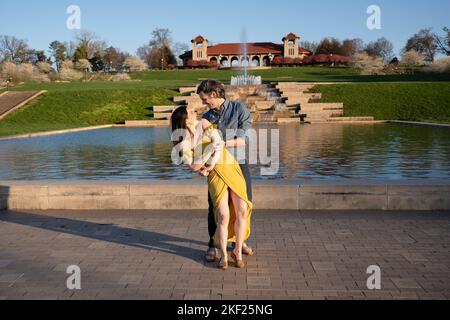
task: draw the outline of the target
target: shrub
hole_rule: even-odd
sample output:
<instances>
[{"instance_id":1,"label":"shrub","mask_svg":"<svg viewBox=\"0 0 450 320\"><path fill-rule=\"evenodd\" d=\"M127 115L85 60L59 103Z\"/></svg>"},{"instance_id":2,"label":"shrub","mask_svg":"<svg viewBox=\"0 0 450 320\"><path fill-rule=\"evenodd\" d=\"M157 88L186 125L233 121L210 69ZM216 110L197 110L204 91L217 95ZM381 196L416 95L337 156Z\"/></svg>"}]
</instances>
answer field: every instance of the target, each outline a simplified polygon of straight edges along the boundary
<instances>
[{"instance_id":1,"label":"shrub","mask_svg":"<svg viewBox=\"0 0 450 320\"><path fill-rule=\"evenodd\" d=\"M415 67L420 66L424 64L424 56L420 53L413 51L408 51L404 53L403 54L401 58L401 64L408 67Z\"/></svg>"},{"instance_id":2,"label":"shrub","mask_svg":"<svg viewBox=\"0 0 450 320\"><path fill-rule=\"evenodd\" d=\"M43 83L47 83L51 81L49 76L48 74L39 72L37 69L35 69L31 77L30 81L34 82Z\"/></svg>"},{"instance_id":3,"label":"shrub","mask_svg":"<svg viewBox=\"0 0 450 320\"><path fill-rule=\"evenodd\" d=\"M110 80L114 82L123 81L130 81L131 79L129 75L125 73L119 73L114 75L113 75Z\"/></svg>"},{"instance_id":4,"label":"shrub","mask_svg":"<svg viewBox=\"0 0 450 320\"><path fill-rule=\"evenodd\" d=\"M148 68L145 62L139 58L137 57L130 56L125 59L124 66L130 70L128 71L137 72L144 71L148 69Z\"/></svg>"},{"instance_id":5,"label":"shrub","mask_svg":"<svg viewBox=\"0 0 450 320\"><path fill-rule=\"evenodd\" d=\"M0 77L5 81L9 80L9 78L12 78L12 80L14 83L17 79L18 78L16 66L14 63L10 62L5 62L0 65Z\"/></svg>"},{"instance_id":6,"label":"shrub","mask_svg":"<svg viewBox=\"0 0 450 320\"><path fill-rule=\"evenodd\" d=\"M450 57L444 57L444 58L437 60L433 63L428 66L427 71L431 72L440 73L450 73Z\"/></svg>"},{"instance_id":7,"label":"shrub","mask_svg":"<svg viewBox=\"0 0 450 320\"><path fill-rule=\"evenodd\" d=\"M196 61L192 60L190 60L186 63L186 67L191 68L204 68L202 69L211 68L218 68L218 63L216 62L212 62L205 60Z\"/></svg>"},{"instance_id":8,"label":"shrub","mask_svg":"<svg viewBox=\"0 0 450 320\"><path fill-rule=\"evenodd\" d=\"M29 81L33 75L33 67L30 63L19 64L17 65L11 62L5 62L1 64L0 71L1 78L5 81L11 79L13 83L17 83Z\"/></svg>"},{"instance_id":9,"label":"shrub","mask_svg":"<svg viewBox=\"0 0 450 320\"><path fill-rule=\"evenodd\" d=\"M274 58L271 63L272 66L298 66L303 64L303 60L300 58L294 58L278 56Z\"/></svg>"},{"instance_id":10,"label":"shrub","mask_svg":"<svg viewBox=\"0 0 450 320\"><path fill-rule=\"evenodd\" d=\"M83 73L73 69L65 67L66 68L61 68L60 72L59 73L59 79L65 81L75 81L79 80L83 77Z\"/></svg>"},{"instance_id":11,"label":"shrub","mask_svg":"<svg viewBox=\"0 0 450 320\"><path fill-rule=\"evenodd\" d=\"M92 66L88 59L80 59L75 65L76 69L82 71L84 71L91 70Z\"/></svg>"},{"instance_id":12,"label":"shrub","mask_svg":"<svg viewBox=\"0 0 450 320\"><path fill-rule=\"evenodd\" d=\"M385 66L384 60L380 57L373 57L369 56L366 52L361 52L363 53L358 53L353 56L350 63L353 67L361 70L361 75L383 74L383 70Z\"/></svg>"},{"instance_id":13,"label":"shrub","mask_svg":"<svg viewBox=\"0 0 450 320\"><path fill-rule=\"evenodd\" d=\"M45 62L38 62L36 66L39 72L47 74L51 73L53 70L52 66L49 63Z\"/></svg>"},{"instance_id":14,"label":"shrub","mask_svg":"<svg viewBox=\"0 0 450 320\"><path fill-rule=\"evenodd\" d=\"M70 60L65 60L61 62L60 69L74 69L74 63Z\"/></svg>"}]
</instances>

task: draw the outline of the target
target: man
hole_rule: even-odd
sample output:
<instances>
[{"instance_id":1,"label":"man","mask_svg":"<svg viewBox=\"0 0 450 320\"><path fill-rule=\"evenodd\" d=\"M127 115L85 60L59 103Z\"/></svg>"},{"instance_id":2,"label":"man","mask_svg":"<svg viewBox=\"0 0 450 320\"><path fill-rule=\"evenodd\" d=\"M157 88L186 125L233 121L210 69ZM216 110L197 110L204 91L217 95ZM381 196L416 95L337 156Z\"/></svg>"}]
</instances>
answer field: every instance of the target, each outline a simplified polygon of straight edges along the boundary
<instances>
[{"instance_id":1,"label":"man","mask_svg":"<svg viewBox=\"0 0 450 320\"><path fill-rule=\"evenodd\" d=\"M252 202L252 184L250 171L245 156L245 148L249 141L248 131L252 128L252 121L251 114L243 102L233 102L226 99L224 85L220 82L216 80L207 80L202 82L198 88L197 93L202 101L210 110L205 114L203 118L214 124L218 125L218 129L221 131L227 148L231 154L235 155L246 180L247 187L248 199ZM214 206L210 197L208 194L209 204L208 227L210 240L209 244L209 248L205 256L207 262L215 262L218 254L214 244L214 238L217 228L214 213ZM253 249L244 243L243 250L243 255L254 255Z\"/></svg>"}]
</instances>

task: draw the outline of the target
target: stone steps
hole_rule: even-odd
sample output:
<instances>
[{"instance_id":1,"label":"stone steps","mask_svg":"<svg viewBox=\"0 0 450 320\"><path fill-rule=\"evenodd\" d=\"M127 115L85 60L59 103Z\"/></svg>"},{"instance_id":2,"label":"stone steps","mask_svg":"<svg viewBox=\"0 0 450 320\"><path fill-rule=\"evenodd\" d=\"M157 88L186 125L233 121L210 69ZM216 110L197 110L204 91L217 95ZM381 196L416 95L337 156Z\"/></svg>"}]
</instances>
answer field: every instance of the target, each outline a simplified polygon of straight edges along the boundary
<instances>
[{"instance_id":1,"label":"stone steps","mask_svg":"<svg viewBox=\"0 0 450 320\"><path fill-rule=\"evenodd\" d=\"M173 111L179 106L154 106L153 109L154 113L173 113Z\"/></svg>"},{"instance_id":2,"label":"stone steps","mask_svg":"<svg viewBox=\"0 0 450 320\"><path fill-rule=\"evenodd\" d=\"M183 94L189 93L196 92L198 87L196 86L194 87L180 87L179 90L180 93Z\"/></svg>"},{"instance_id":3,"label":"stone steps","mask_svg":"<svg viewBox=\"0 0 450 320\"><path fill-rule=\"evenodd\" d=\"M308 103L303 105L302 106L302 110L316 109L327 110L339 110L344 109L344 104L342 103Z\"/></svg>"},{"instance_id":4,"label":"stone steps","mask_svg":"<svg viewBox=\"0 0 450 320\"><path fill-rule=\"evenodd\" d=\"M125 124L126 127L155 127L162 126L166 127L170 125L170 121L166 120L134 120L130 121L126 121Z\"/></svg>"},{"instance_id":5,"label":"stone steps","mask_svg":"<svg viewBox=\"0 0 450 320\"><path fill-rule=\"evenodd\" d=\"M255 101L254 104L257 110L260 111L267 111L273 109L275 102L271 101Z\"/></svg>"},{"instance_id":6,"label":"stone steps","mask_svg":"<svg viewBox=\"0 0 450 320\"><path fill-rule=\"evenodd\" d=\"M281 91L291 91L302 90L304 91L312 89L315 85L313 84L293 83L277 83L279 84L275 85L275 88Z\"/></svg>"},{"instance_id":7,"label":"stone steps","mask_svg":"<svg viewBox=\"0 0 450 320\"><path fill-rule=\"evenodd\" d=\"M330 122L371 122L375 121L374 117L333 117L328 120Z\"/></svg>"},{"instance_id":8,"label":"stone steps","mask_svg":"<svg viewBox=\"0 0 450 320\"><path fill-rule=\"evenodd\" d=\"M251 96L247 98L247 103L253 103L262 101L266 101L266 97L260 96Z\"/></svg>"},{"instance_id":9,"label":"stone steps","mask_svg":"<svg viewBox=\"0 0 450 320\"><path fill-rule=\"evenodd\" d=\"M171 118L172 114L172 112L168 112L170 113L156 113L153 115L154 119L159 120L169 120Z\"/></svg>"},{"instance_id":10,"label":"stone steps","mask_svg":"<svg viewBox=\"0 0 450 320\"><path fill-rule=\"evenodd\" d=\"M297 99L304 100L302 99L314 100L318 100L322 98L322 94L320 93L301 93L297 94L282 94L281 97L284 98L288 99L293 101Z\"/></svg>"}]
</instances>

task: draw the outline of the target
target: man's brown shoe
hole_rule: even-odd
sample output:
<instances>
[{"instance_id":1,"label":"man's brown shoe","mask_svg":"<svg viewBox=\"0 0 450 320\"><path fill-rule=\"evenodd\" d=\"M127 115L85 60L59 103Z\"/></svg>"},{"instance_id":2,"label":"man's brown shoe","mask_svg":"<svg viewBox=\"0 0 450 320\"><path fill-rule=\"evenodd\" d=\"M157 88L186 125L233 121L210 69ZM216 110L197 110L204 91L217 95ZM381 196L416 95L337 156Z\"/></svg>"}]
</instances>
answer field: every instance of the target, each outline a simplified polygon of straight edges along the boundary
<instances>
[{"instance_id":1,"label":"man's brown shoe","mask_svg":"<svg viewBox=\"0 0 450 320\"><path fill-rule=\"evenodd\" d=\"M217 250L214 248L209 248L205 256L205 261L209 263L212 263L217 261Z\"/></svg>"}]
</instances>

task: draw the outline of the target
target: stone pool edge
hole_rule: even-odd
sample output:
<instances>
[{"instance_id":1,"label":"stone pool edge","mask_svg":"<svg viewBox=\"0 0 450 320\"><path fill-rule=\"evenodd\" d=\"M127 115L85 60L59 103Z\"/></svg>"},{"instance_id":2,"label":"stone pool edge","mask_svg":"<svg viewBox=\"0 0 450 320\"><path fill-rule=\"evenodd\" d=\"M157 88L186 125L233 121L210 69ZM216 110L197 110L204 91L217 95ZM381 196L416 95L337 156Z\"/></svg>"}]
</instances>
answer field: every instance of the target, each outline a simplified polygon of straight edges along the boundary
<instances>
[{"instance_id":1,"label":"stone pool edge","mask_svg":"<svg viewBox=\"0 0 450 320\"><path fill-rule=\"evenodd\" d=\"M155 127L169 127L169 121L153 120L149 121L136 121L135 123L127 124L116 124L96 126L53 131L24 134L0 137L0 142L2 141L26 139L38 137L50 136L57 135L87 131L91 131L103 129L114 128L132 128ZM331 123L325 122L323 123L330 124L373 124L388 123L408 125L424 126L442 128L450 128L450 124L431 123L423 122L400 121L396 120L375 120L373 121L366 121L360 122L348 121L344 121L335 123ZM290 124L300 124L296 122Z\"/></svg>"},{"instance_id":2,"label":"stone pool edge","mask_svg":"<svg viewBox=\"0 0 450 320\"><path fill-rule=\"evenodd\" d=\"M114 128L118 127L119 128L130 128L137 127L132 125L116 124L106 125L86 127L69 129L65 130L50 131L46 132L41 132L25 134L15 135L10 136L0 137L0 141L16 140L33 138L38 137L50 136L57 135L61 135L69 133L72 133L88 131L93 131L103 129ZM168 122L156 121L146 124L146 127L163 127L168 126Z\"/></svg>"},{"instance_id":3,"label":"stone pool edge","mask_svg":"<svg viewBox=\"0 0 450 320\"><path fill-rule=\"evenodd\" d=\"M197 181L48 181L0 181L0 210L161 210L207 210L207 186L205 181ZM254 205L256 210L335 210L436 211L450 210L450 182L446 181L376 182L372 183L352 182L339 182L257 181L254 186Z\"/></svg>"}]
</instances>

